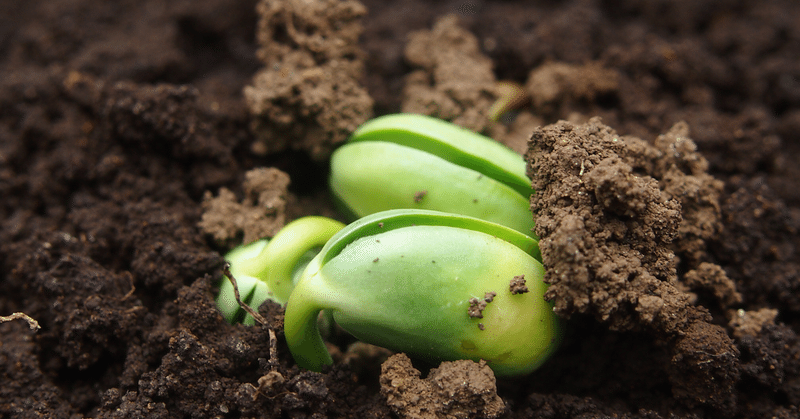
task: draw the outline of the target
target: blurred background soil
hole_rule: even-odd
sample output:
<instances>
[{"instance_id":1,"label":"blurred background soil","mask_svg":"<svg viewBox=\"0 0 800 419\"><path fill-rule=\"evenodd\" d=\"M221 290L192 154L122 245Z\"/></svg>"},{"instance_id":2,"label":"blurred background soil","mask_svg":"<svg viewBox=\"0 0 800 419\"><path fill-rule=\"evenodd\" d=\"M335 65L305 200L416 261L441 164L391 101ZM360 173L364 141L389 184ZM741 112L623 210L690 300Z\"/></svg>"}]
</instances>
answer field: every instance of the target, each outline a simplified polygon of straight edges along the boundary
<instances>
[{"instance_id":1,"label":"blurred background soil","mask_svg":"<svg viewBox=\"0 0 800 419\"><path fill-rule=\"evenodd\" d=\"M0 324L0 417L292 417L345 417L672 418L800 418L800 165L800 93L800 4L793 0L511 1L362 1L265 1L245 0L172 1L0 0L0 269L0 316L22 311L40 322L36 333L21 319ZM214 308L212 296L227 245L244 236L245 221L226 235L206 234L199 226L214 197L226 196L241 208L268 203L270 223L312 214L337 216L326 194L326 156L360 120L403 110L431 113L486 132L524 153L535 127L570 121L535 131L541 140L569 123L580 130L635 137L661 151L663 159L643 145L635 151L615 150L624 160L650 163L631 166L631 174L653 176L693 217L683 230L676 224L675 270L656 277L673 285L692 313L686 334L663 327L630 327L625 313L646 313L656 300L621 299L618 307L561 307L572 316L561 350L542 369L518 380L487 382L479 365L442 365L422 381L429 367L393 357L381 367L387 353L336 337L337 365L322 374L297 370L281 337L282 309L267 304L261 309L277 333L277 358L271 358L268 328L226 325ZM516 81L527 91L527 104L500 125L485 122L498 79ZM413 410L386 387L390 373L429 399L452 401L448 409ZM681 182L658 167L687 135L697 147L693 162L678 161ZM245 174L265 166L289 175L269 172L282 187L272 190ZM327 10L328 21L292 20L306 10ZM605 190L618 220L637 221ZM456 386L454 376L475 378L470 391ZM700 178L705 186L693 189L684 174ZM554 293L567 296L572 288L555 285Z\"/></svg>"}]
</instances>

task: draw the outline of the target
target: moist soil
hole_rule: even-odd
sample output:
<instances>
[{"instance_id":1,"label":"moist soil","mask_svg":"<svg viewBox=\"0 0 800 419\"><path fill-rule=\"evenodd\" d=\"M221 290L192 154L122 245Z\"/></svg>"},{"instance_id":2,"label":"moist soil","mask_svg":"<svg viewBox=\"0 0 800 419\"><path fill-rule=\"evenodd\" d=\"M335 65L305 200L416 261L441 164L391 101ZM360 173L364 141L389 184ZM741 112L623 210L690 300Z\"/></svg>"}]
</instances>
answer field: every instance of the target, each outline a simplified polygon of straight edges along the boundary
<instances>
[{"instance_id":1,"label":"moist soil","mask_svg":"<svg viewBox=\"0 0 800 419\"><path fill-rule=\"evenodd\" d=\"M604 418L800 418L800 165L800 89L800 3L792 0L640 1L362 1L366 9L350 1L262 2L221 0L195 1L5 1L0 27L0 315L25 312L42 327L33 331L22 317L0 323L0 417L196 418L217 417ZM228 235L202 229L207 208L267 208L265 235L294 217L315 214L339 217L326 192L327 156L353 126L371 116L413 109L430 110L433 103L440 115L495 135L525 155L537 194L531 199L555 311L569 320L559 351L543 367L526 377L496 380L486 364L467 361L428 365L337 335L330 337L335 365L322 373L303 371L292 361L282 334L282 307L267 303L261 307L267 326L228 325L215 309L213 297L223 264L220 254L252 231L243 220ZM466 83L482 78L514 81L526 87L528 97L503 128L486 126L480 110L492 101L493 88L446 84L438 76L461 56L475 59L450 71ZM345 36L310 37L306 56L285 48L297 31L325 31L298 18L270 32L265 16L290 16L273 6L284 2L331 11ZM328 84L331 71L341 71L328 91L346 94L352 101L311 100L303 86ZM268 74L253 78L264 69L277 69L286 81L281 98L247 87L284 79ZM267 167L269 176L256 181L246 172ZM213 203L214 195L243 200L241 204ZM445 106L431 96L450 94ZM438 48L448 38L457 49Z\"/></svg>"}]
</instances>

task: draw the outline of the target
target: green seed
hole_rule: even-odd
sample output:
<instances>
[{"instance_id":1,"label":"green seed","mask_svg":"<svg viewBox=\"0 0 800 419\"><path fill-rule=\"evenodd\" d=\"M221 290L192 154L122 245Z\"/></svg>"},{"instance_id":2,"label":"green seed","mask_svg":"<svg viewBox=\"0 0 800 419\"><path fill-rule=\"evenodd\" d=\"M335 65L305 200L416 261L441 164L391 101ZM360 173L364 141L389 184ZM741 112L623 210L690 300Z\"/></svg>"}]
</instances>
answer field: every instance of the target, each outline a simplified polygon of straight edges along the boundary
<instances>
[{"instance_id":1,"label":"green seed","mask_svg":"<svg viewBox=\"0 0 800 419\"><path fill-rule=\"evenodd\" d=\"M300 366L317 371L332 361L317 330L317 312L328 309L338 324L361 340L432 361L461 359L486 360L497 375L516 375L528 373L539 366L553 352L560 333L560 322L544 299L543 266L531 253L539 254L535 240L508 228L471 217L429 211L395 210L371 215L347 227L334 236L305 270L287 304L285 323L285 333L291 352ZM509 281L524 275L530 292L512 296ZM470 316L470 300L476 298L485 301L481 319Z\"/></svg>"},{"instance_id":2,"label":"green seed","mask_svg":"<svg viewBox=\"0 0 800 419\"><path fill-rule=\"evenodd\" d=\"M533 219L529 209L529 198L533 192L525 172L526 163L520 155L489 138L441 120L421 115L397 114L373 119L356 130L347 144L341 147L332 155L330 185L334 197L346 212L357 218L380 211L399 208L435 210L467 215L503 224L532 237Z\"/></svg>"}]
</instances>

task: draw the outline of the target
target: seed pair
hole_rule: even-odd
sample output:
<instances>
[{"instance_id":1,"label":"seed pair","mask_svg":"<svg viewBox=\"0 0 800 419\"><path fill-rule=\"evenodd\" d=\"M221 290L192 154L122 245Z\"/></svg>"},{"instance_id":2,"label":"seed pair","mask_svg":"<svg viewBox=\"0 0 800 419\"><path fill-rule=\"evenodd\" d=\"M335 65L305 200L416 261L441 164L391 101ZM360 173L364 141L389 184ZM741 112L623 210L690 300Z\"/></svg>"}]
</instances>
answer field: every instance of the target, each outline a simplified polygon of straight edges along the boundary
<instances>
[{"instance_id":1,"label":"seed pair","mask_svg":"<svg viewBox=\"0 0 800 419\"><path fill-rule=\"evenodd\" d=\"M544 298L543 269L528 202L532 192L522 157L492 140L443 121L419 115L390 115L367 122L332 156L330 185L333 195L344 211L359 219L346 227L321 217L309 217L292 222L269 242L259 242L226 255L241 289L243 280L253 308L267 298L287 303L284 330L290 350L299 366L317 371L332 361L319 332L319 311L329 312L341 327L363 341L433 361L461 359L486 360L497 375L520 375L534 370L553 352L560 335L560 322ZM242 317L231 300L232 288L224 283L217 303L230 322ZM482 303L477 317L474 301Z\"/></svg>"}]
</instances>

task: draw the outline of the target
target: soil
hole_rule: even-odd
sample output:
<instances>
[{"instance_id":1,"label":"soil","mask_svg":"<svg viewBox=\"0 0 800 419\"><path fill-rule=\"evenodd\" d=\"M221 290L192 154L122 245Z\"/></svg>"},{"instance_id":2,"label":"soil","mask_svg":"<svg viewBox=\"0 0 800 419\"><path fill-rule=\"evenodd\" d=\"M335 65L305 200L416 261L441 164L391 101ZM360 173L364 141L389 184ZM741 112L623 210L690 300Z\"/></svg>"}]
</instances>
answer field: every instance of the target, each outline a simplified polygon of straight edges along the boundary
<instances>
[{"instance_id":1,"label":"soil","mask_svg":"<svg viewBox=\"0 0 800 419\"><path fill-rule=\"evenodd\" d=\"M530 291L526 285L526 281L523 274L518 276L514 276L510 282L509 289L512 295L522 294Z\"/></svg>"},{"instance_id":2,"label":"soil","mask_svg":"<svg viewBox=\"0 0 800 419\"><path fill-rule=\"evenodd\" d=\"M0 36L0 317L0 356L0 418L134 417L599 418L800 418L800 165L800 106L800 4L792 0L518 1L324 0L238 1L36 1L3 1ZM224 252L236 241L270 234L287 221L310 214L339 217L326 192L327 156L361 121L405 109L431 114L481 130L525 154L537 193L531 201L555 310L569 321L560 349L540 370L519 379L496 379L486 365L467 361L430 366L355 341L341 333L329 338L335 365L322 373L302 371L293 363L282 335L283 308L267 303L260 308L269 328L226 324L213 305ZM496 123L490 116L500 80L524 86L526 98ZM14 312L28 314L42 329L36 329ZM241 215L226 225L224 213Z\"/></svg>"}]
</instances>

